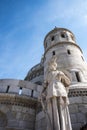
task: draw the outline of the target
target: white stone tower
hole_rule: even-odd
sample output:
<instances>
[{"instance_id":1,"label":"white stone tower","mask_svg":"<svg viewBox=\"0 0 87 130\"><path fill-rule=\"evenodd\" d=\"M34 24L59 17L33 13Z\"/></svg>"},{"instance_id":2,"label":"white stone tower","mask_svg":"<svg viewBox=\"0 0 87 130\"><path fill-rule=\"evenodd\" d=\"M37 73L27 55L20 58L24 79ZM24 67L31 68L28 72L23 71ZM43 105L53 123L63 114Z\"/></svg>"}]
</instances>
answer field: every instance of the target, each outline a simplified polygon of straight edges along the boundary
<instances>
[{"instance_id":1,"label":"white stone tower","mask_svg":"<svg viewBox=\"0 0 87 130\"><path fill-rule=\"evenodd\" d=\"M44 56L44 78L45 80L48 62L51 58L53 56L57 56L58 69L62 71L70 77L71 81L70 92L69 91L70 104L69 109L70 107L70 112L72 124L73 130L79 130L80 126L85 123L87 122L87 64L85 60L84 59L82 51L80 47L76 44L75 37L73 33L67 29L63 28L59 28L55 27L54 29L47 34L44 40L44 47L45 51Z\"/></svg>"}]
</instances>

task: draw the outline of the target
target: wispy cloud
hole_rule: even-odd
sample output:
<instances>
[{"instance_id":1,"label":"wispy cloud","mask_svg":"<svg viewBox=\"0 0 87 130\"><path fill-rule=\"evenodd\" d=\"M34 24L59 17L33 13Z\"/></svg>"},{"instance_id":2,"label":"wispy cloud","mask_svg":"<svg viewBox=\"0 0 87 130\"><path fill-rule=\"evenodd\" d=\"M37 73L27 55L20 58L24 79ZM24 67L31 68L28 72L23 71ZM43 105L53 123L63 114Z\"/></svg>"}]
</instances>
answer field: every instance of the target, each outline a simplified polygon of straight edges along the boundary
<instances>
[{"instance_id":1,"label":"wispy cloud","mask_svg":"<svg viewBox=\"0 0 87 130\"><path fill-rule=\"evenodd\" d=\"M81 0L76 0L78 1L74 0L69 2L67 1L66 1L51 0L45 5L47 6L42 7L42 9L37 12L35 13L37 13L36 17L39 16L38 22L40 20L40 21L43 20L45 22L53 22L57 21L61 19L62 20L68 21L72 21L72 19L75 23L75 21L79 23L77 24L81 25L81 22L84 26L84 24L87 25L86 18L87 20L87 1L85 0L84 1L84 2ZM41 17L43 19L40 19Z\"/></svg>"}]
</instances>

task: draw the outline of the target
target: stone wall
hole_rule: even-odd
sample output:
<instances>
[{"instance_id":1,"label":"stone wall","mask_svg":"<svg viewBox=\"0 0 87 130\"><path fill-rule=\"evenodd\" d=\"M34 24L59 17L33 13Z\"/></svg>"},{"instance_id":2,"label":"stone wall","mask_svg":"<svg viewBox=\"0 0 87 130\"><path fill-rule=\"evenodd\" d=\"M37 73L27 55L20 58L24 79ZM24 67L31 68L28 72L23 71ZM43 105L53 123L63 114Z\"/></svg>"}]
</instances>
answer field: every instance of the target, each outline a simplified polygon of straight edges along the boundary
<instances>
[{"instance_id":1,"label":"stone wall","mask_svg":"<svg viewBox=\"0 0 87 130\"><path fill-rule=\"evenodd\" d=\"M71 119L73 130L79 130L82 125L87 122L87 96L82 96L84 97L79 96L77 97L70 98L70 103L69 107Z\"/></svg>"},{"instance_id":2,"label":"stone wall","mask_svg":"<svg viewBox=\"0 0 87 130\"><path fill-rule=\"evenodd\" d=\"M72 126L73 130L80 130L80 127L86 123L87 121L87 83L79 83L77 84L73 84L70 89L69 94L69 98L70 102L69 109L71 118Z\"/></svg>"},{"instance_id":3,"label":"stone wall","mask_svg":"<svg viewBox=\"0 0 87 130\"><path fill-rule=\"evenodd\" d=\"M8 93L12 94L10 93L14 94L12 93L17 94L23 96L21 95L26 96L27 96L35 98L37 98L39 93L37 90L38 90L39 87L40 89L39 85L34 84L28 81L21 80L7 79L4 79L0 80L0 93Z\"/></svg>"},{"instance_id":4,"label":"stone wall","mask_svg":"<svg viewBox=\"0 0 87 130\"><path fill-rule=\"evenodd\" d=\"M47 124L46 116L44 112L42 111L41 111L36 115L36 119L35 130L46 130Z\"/></svg>"},{"instance_id":5,"label":"stone wall","mask_svg":"<svg viewBox=\"0 0 87 130\"><path fill-rule=\"evenodd\" d=\"M39 94L39 93L42 89L41 86L33 84L33 83L26 81L18 80L6 79L4 80L0 80L0 130L35 130L36 111L37 105L37 98Z\"/></svg>"},{"instance_id":6,"label":"stone wall","mask_svg":"<svg viewBox=\"0 0 87 130\"><path fill-rule=\"evenodd\" d=\"M35 122L35 109L24 106L18 105L7 104L5 103L6 104L2 103L2 105L0 102L0 130L33 130L35 125L34 126Z\"/></svg>"}]
</instances>

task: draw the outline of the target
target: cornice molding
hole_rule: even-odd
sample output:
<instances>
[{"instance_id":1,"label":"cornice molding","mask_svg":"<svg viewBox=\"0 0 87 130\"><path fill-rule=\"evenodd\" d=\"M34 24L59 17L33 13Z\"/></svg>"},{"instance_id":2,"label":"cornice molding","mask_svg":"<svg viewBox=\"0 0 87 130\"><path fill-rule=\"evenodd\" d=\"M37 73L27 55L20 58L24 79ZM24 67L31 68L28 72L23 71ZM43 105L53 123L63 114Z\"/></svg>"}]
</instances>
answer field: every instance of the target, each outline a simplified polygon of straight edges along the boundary
<instances>
[{"instance_id":1,"label":"cornice molding","mask_svg":"<svg viewBox=\"0 0 87 130\"><path fill-rule=\"evenodd\" d=\"M37 105L37 100L33 98L25 96L14 94L0 93L0 104L5 104L14 105L27 107L34 108L35 109Z\"/></svg>"},{"instance_id":2,"label":"cornice molding","mask_svg":"<svg viewBox=\"0 0 87 130\"><path fill-rule=\"evenodd\" d=\"M68 95L70 97L74 97L83 96L87 96L87 88L73 88L75 89L70 89Z\"/></svg>"},{"instance_id":3,"label":"cornice molding","mask_svg":"<svg viewBox=\"0 0 87 130\"><path fill-rule=\"evenodd\" d=\"M83 53L82 50L77 44L70 42L62 41L64 42L59 42L52 45L45 49L44 57L48 51L52 48L56 46L64 44L64 45L67 44L68 46L68 44L76 46L78 48L80 48L78 49L82 52L80 53Z\"/></svg>"}]
</instances>

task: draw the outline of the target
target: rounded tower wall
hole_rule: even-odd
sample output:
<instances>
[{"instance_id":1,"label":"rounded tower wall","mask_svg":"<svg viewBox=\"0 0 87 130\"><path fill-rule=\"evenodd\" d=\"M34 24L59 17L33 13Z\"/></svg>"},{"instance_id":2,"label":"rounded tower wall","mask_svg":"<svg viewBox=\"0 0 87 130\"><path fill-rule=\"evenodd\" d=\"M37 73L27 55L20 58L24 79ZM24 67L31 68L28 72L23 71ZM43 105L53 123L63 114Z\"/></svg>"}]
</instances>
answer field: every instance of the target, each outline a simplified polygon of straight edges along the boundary
<instances>
[{"instance_id":1,"label":"rounded tower wall","mask_svg":"<svg viewBox=\"0 0 87 130\"><path fill-rule=\"evenodd\" d=\"M57 57L58 70L60 70L64 72L71 79L71 83L68 95L70 101L69 108L71 118L72 128L74 130L79 130L82 125L87 122L87 63L86 63L84 58L83 55L81 48L77 45L75 41L75 37L72 32L66 29L62 28L55 28L55 29L49 32L46 36L44 42L44 47L45 51L44 58L44 79L45 81L48 67L48 63L52 57Z\"/></svg>"},{"instance_id":2,"label":"rounded tower wall","mask_svg":"<svg viewBox=\"0 0 87 130\"><path fill-rule=\"evenodd\" d=\"M69 30L61 28L55 28L55 29L49 32L46 36L44 40L44 45L45 51L55 44L59 43L60 42L73 42L75 45L75 38L74 34L69 31Z\"/></svg>"},{"instance_id":3,"label":"rounded tower wall","mask_svg":"<svg viewBox=\"0 0 87 130\"><path fill-rule=\"evenodd\" d=\"M69 31L65 29L59 30L61 29L54 29L54 31L51 31L46 37L44 41L45 52L44 57L45 57L44 64L44 73L45 75L48 67L48 63L50 59L54 56L58 57L57 58L58 68L59 70L68 72L68 73L71 78L72 82L76 80L77 79L73 77L76 76L72 73L76 73L75 74L78 72L80 76L81 81L83 82L87 82L86 80L87 78L87 63L85 62L81 48L76 44L75 40L75 36ZM54 38L52 42L52 37L54 33ZM62 35L65 35L65 37L60 36ZM46 43L48 43L47 45L46 47ZM57 37L58 35L58 39ZM72 38L73 36L73 40ZM48 41L50 42L47 42Z\"/></svg>"}]
</instances>

